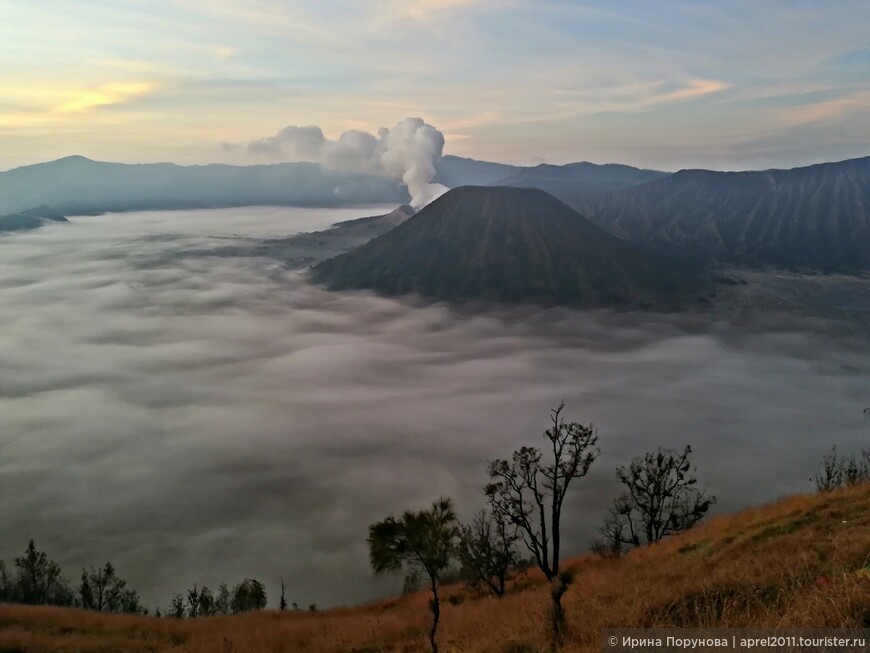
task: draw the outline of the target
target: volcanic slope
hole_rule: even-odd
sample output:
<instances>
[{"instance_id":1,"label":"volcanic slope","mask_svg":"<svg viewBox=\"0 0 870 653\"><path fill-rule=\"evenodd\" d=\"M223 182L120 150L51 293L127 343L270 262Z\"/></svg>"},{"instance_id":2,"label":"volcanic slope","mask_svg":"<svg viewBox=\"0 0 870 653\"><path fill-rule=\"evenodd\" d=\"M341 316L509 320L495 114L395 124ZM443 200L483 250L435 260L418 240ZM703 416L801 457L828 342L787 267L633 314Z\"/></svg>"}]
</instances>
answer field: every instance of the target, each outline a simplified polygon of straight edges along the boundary
<instances>
[{"instance_id":1,"label":"volcanic slope","mask_svg":"<svg viewBox=\"0 0 870 653\"><path fill-rule=\"evenodd\" d=\"M617 235L641 243L691 252L699 256L729 262L833 270L870 269L870 157L835 163L819 164L801 168L752 172L718 172L703 170L684 170L667 177L627 189L598 195L571 204L599 225Z\"/></svg>"},{"instance_id":2,"label":"volcanic slope","mask_svg":"<svg viewBox=\"0 0 870 653\"><path fill-rule=\"evenodd\" d=\"M357 249L317 265L312 272L313 279L333 289L370 289L386 295L414 293L441 300L479 300L574 306L673 309L707 296L711 290L703 276L673 261L665 260L606 232L557 199L538 189L495 187L462 187L450 191L396 228Z\"/></svg>"}]
</instances>

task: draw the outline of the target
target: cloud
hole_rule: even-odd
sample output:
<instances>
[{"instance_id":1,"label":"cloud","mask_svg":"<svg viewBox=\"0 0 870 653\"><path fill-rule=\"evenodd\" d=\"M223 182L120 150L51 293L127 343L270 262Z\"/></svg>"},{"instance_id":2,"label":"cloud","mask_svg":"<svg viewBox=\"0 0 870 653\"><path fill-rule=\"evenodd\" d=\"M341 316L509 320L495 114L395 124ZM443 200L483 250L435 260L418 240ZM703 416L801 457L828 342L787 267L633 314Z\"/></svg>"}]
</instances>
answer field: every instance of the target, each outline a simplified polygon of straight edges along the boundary
<instances>
[{"instance_id":1,"label":"cloud","mask_svg":"<svg viewBox=\"0 0 870 653\"><path fill-rule=\"evenodd\" d=\"M483 0L387 0L386 4L391 12L400 16L404 16L419 20L429 19L435 15L483 4Z\"/></svg>"},{"instance_id":2,"label":"cloud","mask_svg":"<svg viewBox=\"0 0 870 653\"><path fill-rule=\"evenodd\" d=\"M847 96L813 103L788 109L781 113L783 121L789 125L798 125L833 120L855 112L867 112L870 108L870 92L862 91Z\"/></svg>"},{"instance_id":3,"label":"cloud","mask_svg":"<svg viewBox=\"0 0 870 653\"><path fill-rule=\"evenodd\" d=\"M358 173L383 176L400 181L407 186L414 208L421 208L447 190L445 186L431 183L435 176L435 167L442 155L445 139L440 131L420 118L404 118L391 129L381 128L376 136L360 130L345 131L335 140L328 140L319 126L287 126L274 135L250 142L246 148L253 154L264 154L278 160L318 162L332 170L348 173Z\"/></svg>"},{"instance_id":4,"label":"cloud","mask_svg":"<svg viewBox=\"0 0 870 653\"><path fill-rule=\"evenodd\" d=\"M464 518L482 505L486 460L539 441L550 408L564 397L569 417L599 424L602 457L570 496L565 551L584 548L615 491L613 468L651 447L693 445L701 481L720 497L723 511L808 488L807 478L831 443L849 452L866 443L870 352L865 335L850 337L822 321L744 313L739 324L684 316L513 308L465 310L357 294L326 293L272 259L217 256L227 244L253 242L263 235L315 229L374 210L259 209L103 215L0 239L0 414L0 489L15 501L0 501L0 560L19 555L29 535L58 559L72 578L79 567L111 560L152 607L195 583L213 586L251 576L262 579L273 597L280 577L288 581L289 600L325 606L355 602L400 589L401 579L373 580L367 563L366 525L393 512L425 506L442 493L455 497Z\"/></svg>"},{"instance_id":5,"label":"cloud","mask_svg":"<svg viewBox=\"0 0 870 653\"><path fill-rule=\"evenodd\" d=\"M265 154L275 158L286 158L290 160L318 161L321 157L321 151L327 141L320 127L311 125L309 126L287 126L273 136L261 138L250 142L247 147L248 151L253 154Z\"/></svg>"},{"instance_id":6,"label":"cloud","mask_svg":"<svg viewBox=\"0 0 870 653\"><path fill-rule=\"evenodd\" d=\"M124 83L120 82L101 85L95 88L77 90L66 93L69 97L54 109L61 113L69 113L82 112L96 107L119 104L148 93L155 89L155 84L146 82L130 82Z\"/></svg>"},{"instance_id":7,"label":"cloud","mask_svg":"<svg viewBox=\"0 0 870 653\"><path fill-rule=\"evenodd\" d=\"M668 92L664 93L653 98L654 102L664 102L689 99L695 98L700 96L718 92L729 88L729 84L721 81L713 80L698 79L689 81L684 87Z\"/></svg>"}]
</instances>

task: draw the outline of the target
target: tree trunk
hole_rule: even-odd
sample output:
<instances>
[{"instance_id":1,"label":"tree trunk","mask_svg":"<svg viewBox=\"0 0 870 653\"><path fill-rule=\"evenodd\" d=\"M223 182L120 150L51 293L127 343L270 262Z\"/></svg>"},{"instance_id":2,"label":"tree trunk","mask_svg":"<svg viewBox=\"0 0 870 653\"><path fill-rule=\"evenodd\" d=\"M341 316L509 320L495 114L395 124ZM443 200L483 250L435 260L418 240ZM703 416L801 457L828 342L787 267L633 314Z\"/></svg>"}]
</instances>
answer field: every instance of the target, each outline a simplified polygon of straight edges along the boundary
<instances>
[{"instance_id":1,"label":"tree trunk","mask_svg":"<svg viewBox=\"0 0 870 653\"><path fill-rule=\"evenodd\" d=\"M431 602L431 608L433 615L433 623L429 635L430 644L432 653L438 653L438 649L436 639L436 633L440 618L440 604L437 591L437 581L432 577L431 584L433 598Z\"/></svg>"},{"instance_id":2,"label":"tree trunk","mask_svg":"<svg viewBox=\"0 0 870 653\"><path fill-rule=\"evenodd\" d=\"M565 632L565 620L564 611L561 602L563 596L568 588L567 583L557 575L550 583L550 587L552 602L552 623L553 651L558 650L561 646Z\"/></svg>"}]
</instances>

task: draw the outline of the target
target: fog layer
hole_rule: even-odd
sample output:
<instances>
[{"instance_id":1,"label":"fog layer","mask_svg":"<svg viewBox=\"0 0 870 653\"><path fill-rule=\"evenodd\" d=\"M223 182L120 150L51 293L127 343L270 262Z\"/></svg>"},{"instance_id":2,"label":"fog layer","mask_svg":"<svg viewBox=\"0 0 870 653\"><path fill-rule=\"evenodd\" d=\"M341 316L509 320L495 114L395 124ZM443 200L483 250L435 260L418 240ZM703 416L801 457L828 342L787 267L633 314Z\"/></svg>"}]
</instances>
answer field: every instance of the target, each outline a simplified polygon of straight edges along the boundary
<instances>
[{"instance_id":1,"label":"fog layer","mask_svg":"<svg viewBox=\"0 0 870 653\"><path fill-rule=\"evenodd\" d=\"M0 239L0 558L11 560L32 536L75 577L79 566L111 560L152 607L194 583L210 585L254 576L267 584L273 606L280 577L288 583L288 601L326 605L359 601L400 587L401 579L373 580L367 565L366 525L405 508L422 507L441 494L454 497L464 517L481 506L486 460L539 440L550 409L564 398L568 417L598 423L602 455L566 505L568 552L585 547L615 490L612 468L653 447L693 445L700 477L727 510L809 488L816 462L835 443L850 451L868 440L869 341L819 321L768 315L762 326L688 317L530 309L462 310L358 294L327 293L271 259L203 255L247 239L323 228L334 221L378 213L372 207L356 210L249 209L99 216Z\"/></svg>"}]
</instances>

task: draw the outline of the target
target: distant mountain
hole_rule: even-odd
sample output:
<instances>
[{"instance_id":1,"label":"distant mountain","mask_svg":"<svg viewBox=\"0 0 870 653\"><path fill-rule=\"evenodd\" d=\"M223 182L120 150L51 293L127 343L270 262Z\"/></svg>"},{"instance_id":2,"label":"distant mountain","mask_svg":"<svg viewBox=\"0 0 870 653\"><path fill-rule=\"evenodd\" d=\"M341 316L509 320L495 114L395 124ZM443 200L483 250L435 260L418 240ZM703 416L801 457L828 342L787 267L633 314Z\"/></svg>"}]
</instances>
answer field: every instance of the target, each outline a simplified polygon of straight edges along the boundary
<instances>
[{"instance_id":1,"label":"distant mountain","mask_svg":"<svg viewBox=\"0 0 870 653\"><path fill-rule=\"evenodd\" d=\"M254 205L333 206L373 203L403 203L409 200L406 190L397 182L379 177L338 173L310 163L289 163L249 166L210 165L200 166L181 166L169 163L132 165L93 161L78 155L51 162L18 168L0 173L0 213L21 211L35 205L48 204L69 215L132 210L199 208Z\"/></svg>"},{"instance_id":2,"label":"distant mountain","mask_svg":"<svg viewBox=\"0 0 870 653\"><path fill-rule=\"evenodd\" d=\"M0 216L0 232L26 230L34 229L40 227L49 222L67 222L66 218L61 214L50 207L46 206L41 206L34 208L11 214Z\"/></svg>"},{"instance_id":3,"label":"distant mountain","mask_svg":"<svg viewBox=\"0 0 870 653\"><path fill-rule=\"evenodd\" d=\"M399 226L355 250L317 265L312 272L313 279L333 289L371 289L390 295L414 292L441 299L476 299L584 306L598 306L675 308L710 292L705 281L680 266L660 259L604 231L552 196L537 189L493 187L462 187L446 193Z\"/></svg>"},{"instance_id":4,"label":"distant mountain","mask_svg":"<svg viewBox=\"0 0 870 653\"><path fill-rule=\"evenodd\" d=\"M360 204L404 203L410 199L401 183L376 176L340 173L312 163L287 163L248 166L214 165L184 166L169 163L147 164L125 164L94 161L81 156L70 156L62 159L0 172L0 213L18 212L37 205L50 205L66 215L85 215L123 211L222 207L256 205L317 206L327 207ZM585 195L589 190L622 188L661 174L613 164L602 166L587 163L526 168L447 155L437 163L435 181L450 187L470 185L504 185L541 188L569 200Z\"/></svg>"},{"instance_id":5,"label":"distant mountain","mask_svg":"<svg viewBox=\"0 0 870 653\"><path fill-rule=\"evenodd\" d=\"M468 185L473 186L481 186L490 185L521 170L518 166L483 161L446 155L436 164L436 176L435 181L451 188Z\"/></svg>"},{"instance_id":6,"label":"distant mountain","mask_svg":"<svg viewBox=\"0 0 870 653\"><path fill-rule=\"evenodd\" d=\"M578 162L559 166L546 164L520 169L513 174L488 185L493 185L532 188L538 188L567 201L588 196L594 193L624 189L668 176L670 173L642 169L620 164L595 164L587 162Z\"/></svg>"},{"instance_id":7,"label":"distant mountain","mask_svg":"<svg viewBox=\"0 0 870 653\"><path fill-rule=\"evenodd\" d=\"M741 263L816 268L825 270L870 268L870 157L834 163L826 163L801 168L752 172L718 172L703 170L685 170L647 184L583 199L571 204L599 225L618 235L638 242L676 249L703 257Z\"/></svg>"}]
</instances>

